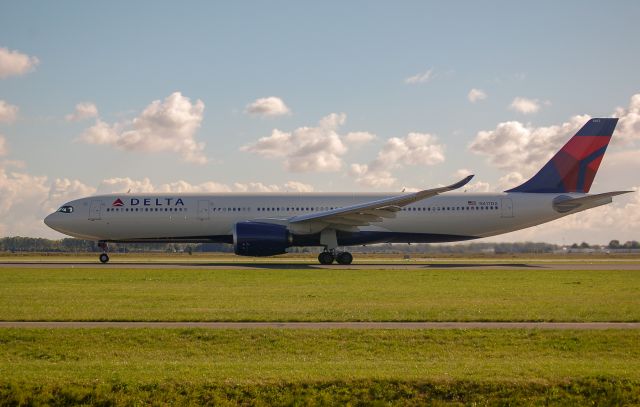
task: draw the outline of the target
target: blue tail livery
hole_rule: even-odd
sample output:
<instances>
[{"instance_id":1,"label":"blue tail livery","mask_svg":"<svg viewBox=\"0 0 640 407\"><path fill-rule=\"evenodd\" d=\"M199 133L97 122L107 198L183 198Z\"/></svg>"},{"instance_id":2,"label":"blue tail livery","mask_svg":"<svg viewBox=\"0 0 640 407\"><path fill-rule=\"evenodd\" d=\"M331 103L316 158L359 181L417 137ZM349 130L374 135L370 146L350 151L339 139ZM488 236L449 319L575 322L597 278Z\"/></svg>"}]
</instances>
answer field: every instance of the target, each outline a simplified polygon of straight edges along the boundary
<instances>
[{"instance_id":1,"label":"blue tail livery","mask_svg":"<svg viewBox=\"0 0 640 407\"><path fill-rule=\"evenodd\" d=\"M536 175L521 185L505 192L548 193L554 193L573 192L588 193L617 123L618 118L595 118L588 121Z\"/></svg>"}]
</instances>

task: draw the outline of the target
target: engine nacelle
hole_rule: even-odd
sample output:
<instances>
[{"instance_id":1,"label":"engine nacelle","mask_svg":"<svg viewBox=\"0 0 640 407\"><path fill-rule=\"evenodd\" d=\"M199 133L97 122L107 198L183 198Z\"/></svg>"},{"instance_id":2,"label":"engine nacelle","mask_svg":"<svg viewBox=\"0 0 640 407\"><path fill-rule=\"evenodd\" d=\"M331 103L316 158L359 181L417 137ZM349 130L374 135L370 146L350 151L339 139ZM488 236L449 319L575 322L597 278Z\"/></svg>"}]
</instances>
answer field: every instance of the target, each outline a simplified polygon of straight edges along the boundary
<instances>
[{"instance_id":1,"label":"engine nacelle","mask_svg":"<svg viewBox=\"0 0 640 407\"><path fill-rule=\"evenodd\" d=\"M292 243L292 237L286 226L275 224L248 221L236 223L233 230L233 242L235 254L245 256L268 256L286 253L286 248L290 247Z\"/></svg>"}]
</instances>

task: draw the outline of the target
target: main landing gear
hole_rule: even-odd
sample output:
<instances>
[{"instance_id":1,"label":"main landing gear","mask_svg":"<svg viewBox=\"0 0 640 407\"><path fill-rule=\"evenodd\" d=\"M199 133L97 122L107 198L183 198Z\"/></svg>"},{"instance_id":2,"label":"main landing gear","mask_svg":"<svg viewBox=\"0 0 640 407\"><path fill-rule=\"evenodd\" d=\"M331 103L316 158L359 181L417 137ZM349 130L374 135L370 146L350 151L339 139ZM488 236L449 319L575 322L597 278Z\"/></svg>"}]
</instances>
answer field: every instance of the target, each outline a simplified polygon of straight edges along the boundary
<instances>
[{"instance_id":1,"label":"main landing gear","mask_svg":"<svg viewBox=\"0 0 640 407\"><path fill-rule=\"evenodd\" d=\"M340 252L336 250L338 246L337 234L335 229L323 229L320 234L320 244L324 246L325 248L323 252L319 254L318 259L321 265L330 265L335 261L339 264L344 265L348 265L352 263L354 257L348 252Z\"/></svg>"},{"instance_id":2,"label":"main landing gear","mask_svg":"<svg viewBox=\"0 0 640 407\"><path fill-rule=\"evenodd\" d=\"M109 257L107 253L108 249L108 246L106 242L98 242L98 247L102 249L104 251L103 252L99 257L100 262L104 264L108 262L109 261Z\"/></svg>"},{"instance_id":3,"label":"main landing gear","mask_svg":"<svg viewBox=\"0 0 640 407\"><path fill-rule=\"evenodd\" d=\"M351 264L353 260L353 256L348 252L337 252L334 250L326 250L319 254L318 261L323 265L330 265L335 261L339 264L343 265L347 265Z\"/></svg>"}]
</instances>

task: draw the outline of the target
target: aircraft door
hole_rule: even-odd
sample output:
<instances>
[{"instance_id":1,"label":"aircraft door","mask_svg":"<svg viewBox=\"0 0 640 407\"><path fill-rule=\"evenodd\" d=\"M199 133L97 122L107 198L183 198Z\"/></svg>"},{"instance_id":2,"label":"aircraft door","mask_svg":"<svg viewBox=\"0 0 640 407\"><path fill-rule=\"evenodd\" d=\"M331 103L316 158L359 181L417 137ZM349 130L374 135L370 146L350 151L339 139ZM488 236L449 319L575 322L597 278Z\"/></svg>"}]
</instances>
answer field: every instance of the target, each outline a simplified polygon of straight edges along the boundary
<instances>
[{"instance_id":1,"label":"aircraft door","mask_svg":"<svg viewBox=\"0 0 640 407\"><path fill-rule=\"evenodd\" d=\"M513 203L512 199L508 198L504 198L502 199L501 200L501 217L504 218L513 218L514 216Z\"/></svg>"},{"instance_id":2,"label":"aircraft door","mask_svg":"<svg viewBox=\"0 0 640 407\"><path fill-rule=\"evenodd\" d=\"M100 200L92 200L90 205L90 209L89 220L100 220L101 218L101 212L103 204L104 203Z\"/></svg>"},{"instance_id":3,"label":"aircraft door","mask_svg":"<svg viewBox=\"0 0 640 407\"><path fill-rule=\"evenodd\" d=\"M210 211L211 213L209 202L208 200L199 200L198 203L198 219L202 221L211 219L210 218Z\"/></svg>"}]
</instances>

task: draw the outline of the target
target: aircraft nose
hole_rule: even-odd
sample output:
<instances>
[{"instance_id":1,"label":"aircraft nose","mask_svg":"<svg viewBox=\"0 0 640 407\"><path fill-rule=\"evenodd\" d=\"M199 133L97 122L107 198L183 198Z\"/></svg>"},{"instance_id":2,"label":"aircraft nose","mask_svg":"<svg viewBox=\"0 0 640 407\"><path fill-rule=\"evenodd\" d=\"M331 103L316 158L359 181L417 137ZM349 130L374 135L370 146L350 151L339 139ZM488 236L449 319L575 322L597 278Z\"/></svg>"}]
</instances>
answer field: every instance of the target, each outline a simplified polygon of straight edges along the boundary
<instances>
[{"instance_id":1,"label":"aircraft nose","mask_svg":"<svg viewBox=\"0 0 640 407\"><path fill-rule=\"evenodd\" d=\"M47 226L55 230L58 222L56 222L57 213L53 213L45 217L44 222Z\"/></svg>"}]
</instances>

